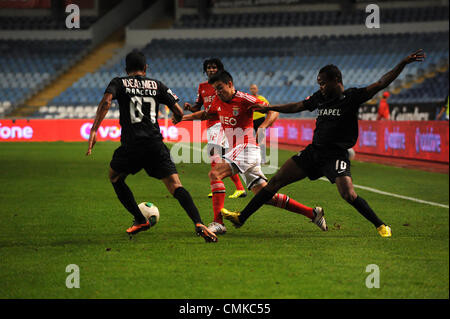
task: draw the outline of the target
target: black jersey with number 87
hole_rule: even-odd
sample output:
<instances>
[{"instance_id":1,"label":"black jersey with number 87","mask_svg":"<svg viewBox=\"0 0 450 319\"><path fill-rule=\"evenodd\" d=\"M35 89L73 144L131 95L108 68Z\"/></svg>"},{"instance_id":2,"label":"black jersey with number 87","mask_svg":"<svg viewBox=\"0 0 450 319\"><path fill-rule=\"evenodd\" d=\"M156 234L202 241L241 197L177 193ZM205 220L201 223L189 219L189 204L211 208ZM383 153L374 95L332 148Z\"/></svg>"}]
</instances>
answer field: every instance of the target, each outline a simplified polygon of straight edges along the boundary
<instances>
[{"instance_id":1,"label":"black jersey with number 87","mask_svg":"<svg viewBox=\"0 0 450 319\"><path fill-rule=\"evenodd\" d=\"M138 76L116 77L111 81L105 91L105 93L112 93L113 99L117 100L119 105L121 132L121 140L122 144L137 144L147 140L162 139L158 122L158 116L160 103L166 105L171 108L179 101L178 97L160 81L137 75Z\"/></svg>"}]
</instances>

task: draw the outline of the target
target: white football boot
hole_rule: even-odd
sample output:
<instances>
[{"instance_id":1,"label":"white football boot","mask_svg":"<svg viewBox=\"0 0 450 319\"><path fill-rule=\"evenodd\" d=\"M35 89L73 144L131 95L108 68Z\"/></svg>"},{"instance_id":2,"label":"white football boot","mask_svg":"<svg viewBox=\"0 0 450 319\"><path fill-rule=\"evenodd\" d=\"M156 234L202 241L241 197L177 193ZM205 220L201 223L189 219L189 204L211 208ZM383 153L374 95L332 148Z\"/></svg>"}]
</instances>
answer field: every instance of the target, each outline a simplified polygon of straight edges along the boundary
<instances>
[{"instance_id":1,"label":"white football boot","mask_svg":"<svg viewBox=\"0 0 450 319\"><path fill-rule=\"evenodd\" d=\"M225 234L227 230L225 226L219 223L215 222L211 222L208 226L208 229L212 232L216 234Z\"/></svg>"},{"instance_id":2,"label":"white football boot","mask_svg":"<svg viewBox=\"0 0 450 319\"><path fill-rule=\"evenodd\" d=\"M311 221L318 226L321 230L325 231L329 230L328 229L324 216L324 211L322 207L315 207L313 210L314 217Z\"/></svg>"}]
</instances>

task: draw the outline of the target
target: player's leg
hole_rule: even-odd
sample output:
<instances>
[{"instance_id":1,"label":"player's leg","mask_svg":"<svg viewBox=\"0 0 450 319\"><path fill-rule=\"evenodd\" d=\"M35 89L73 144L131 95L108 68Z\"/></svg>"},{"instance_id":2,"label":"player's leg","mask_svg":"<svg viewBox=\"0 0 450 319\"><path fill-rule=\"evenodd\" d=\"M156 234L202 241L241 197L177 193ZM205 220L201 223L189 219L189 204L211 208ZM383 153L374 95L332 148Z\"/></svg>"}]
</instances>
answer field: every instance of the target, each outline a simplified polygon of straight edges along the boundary
<instances>
[{"instance_id":1,"label":"player's leg","mask_svg":"<svg viewBox=\"0 0 450 319\"><path fill-rule=\"evenodd\" d=\"M266 204L281 208L299 214L303 215L310 219L314 219L314 209L310 207L304 205L298 202L286 195L281 193L277 192ZM256 194L268 184L263 182L263 184L257 185L250 190L255 194Z\"/></svg>"},{"instance_id":2,"label":"player's leg","mask_svg":"<svg viewBox=\"0 0 450 319\"><path fill-rule=\"evenodd\" d=\"M278 192L265 204L281 208L294 213L303 215L308 218L322 230L327 232L328 228L324 216L324 211L322 207L317 206L313 208L302 204L291 198L287 195ZM256 194L263 188L265 187L267 183L263 183L252 188L252 192Z\"/></svg>"},{"instance_id":3,"label":"player's leg","mask_svg":"<svg viewBox=\"0 0 450 319\"><path fill-rule=\"evenodd\" d=\"M134 217L134 222L132 226L127 229L127 233L134 234L143 230L147 230L150 226L150 224L142 214L135 200L133 193L125 182L125 179L129 173L134 174L140 171L141 167L139 161L139 148L132 148L121 146L115 150L110 164L109 179L119 200L122 204Z\"/></svg>"},{"instance_id":4,"label":"player's leg","mask_svg":"<svg viewBox=\"0 0 450 319\"><path fill-rule=\"evenodd\" d=\"M219 152L218 149L220 149L219 145L216 145L208 142L210 141L208 139L207 150L210 161L210 170L212 170L217 163L221 161L220 160L221 157ZM213 194L211 191L208 195L209 198L212 198ZM209 134L208 137L210 136Z\"/></svg>"},{"instance_id":5,"label":"player's leg","mask_svg":"<svg viewBox=\"0 0 450 319\"><path fill-rule=\"evenodd\" d=\"M230 178L233 182L235 186L236 189L235 192L231 195L227 198L234 199L245 197L247 196L247 194L239 176L239 173L237 173L232 175L231 174ZM222 157L225 153L225 148L222 148Z\"/></svg>"},{"instance_id":6,"label":"player's leg","mask_svg":"<svg viewBox=\"0 0 450 319\"><path fill-rule=\"evenodd\" d=\"M142 157L141 157L144 162L143 167L149 176L162 180L169 192L178 200L180 204L194 223L195 225L197 235L201 235L207 242L217 242L217 237L206 229L202 222L197 208L194 203L190 194L182 185L177 172L176 167L170 156L170 152L165 144L161 141L157 141L147 147Z\"/></svg>"},{"instance_id":7,"label":"player's leg","mask_svg":"<svg viewBox=\"0 0 450 319\"><path fill-rule=\"evenodd\" d=\"M258 143L260 147L261 159L261 164L266 164L266 142L265 137L266 129L262 128L260 128L260 125L265 121L265 117L261 118L253 121L254 125L254 130L258 133L254 135L258 137Z\"/></svg>"},{"instance_id":8,"label":"player's leg","mask_svg":"<svg viewBox=\"0 0 450 319\"><path fill-rule=\"evenodd\" d=\"M182 185L178 174L172 174L168 176L161 179L168 190L173 197L178 200L180 204L186 212L194 224L203 223L199 214L199 212L189 192Z\"/></svg>"},{"instance_id":9,"label":"player's leg","mask_svg":"<svg viewBox=\"0 0 450 319\"><path fill-rule=\"evenodd\" d=\"M224 148L218 145L210 144L208 144L208 153L210 157L211 165L211 169L217 164L215 163L220 163L221 159L225 152ZM244 187L242 184L238 173L234 174L235 175L230 176L230 178L233 182L235 184L236 190L233 194L228 197L234 199L236 198L243 197L247 195ZM212 193L211 193L207 196L211 198L212 198Z\"/></svg>"},{"instance_id":10,"label":"player's leg","mask_svg":"<svg viewBox=\"0 0 450 319\"><path fill-rule=\"evenodd\" d=\"M390 227L385 225L385 223L381 220L379 218L364 199L356 194L353 185L351 176L339 176L341 177L336 177L335 182L338 190L342 198L355 208L360 214L368 220L376 227L382 237L391 237L391 231Z\"/></svg>"},{"instance_id":11,"label":"player's leg","mask_svg":"<svg viewBox=\"0 0 450 319\"><path fill-rule=\"evenodd\" d=\"M264 187L259 187L253 190L256 194L243 210L239 213L239 224L244 224L247 219L262 206L272 200L279 189L285 186L300 180L307 176L303 169L297 165L295 161L291 158L284 163L283 165ZM253 188L259 185L257 184L249 186Z\"/></svg>"},{"instance_id":12,"label":"player's leg","mask_svg":"<svg viewBox=\"0 0 450 319\"><path fill-rule=\"evenodd\" d=\"M216 242L217 238L214 234L205 227L201 218L198 210L190 194L182 185L178 174L175 173L161 179L162 180L169 192L178 200L180 204L186 212L195 225L197 234L203 236L207 242Z\"/></svg>"},{"instance_id":13,"label":"player's leg","mask_svg":"<svg viewBox=\"0 0 450 319\"><path fill-rule=\"evenodd\" d=\"M131 234L135 234L140 231L149 229L150 227L149 221L144 217L137 204L133 194L129 187L125 182L125 180L128 174L116 172L113 168L110 167L109 174L109 178L112 185L119 200L126 209L132 214L134 218L134 222L132 226L127 229L127 233Z\"/></svg>"},{"instance_id":14,"label":"player's leg","mask_svg":"<svg viewBox=\"0 0 450 319\"><path fill-rule=\"evenodd\" d=\"M243 185L240 179L239 174L239 173L233 174L235 175L230 176L230 178L233 182L236 188L235 192L231 195L228 197L231 199L233 199L245 197L247 196L247 194Z\"/></svg>"},{"instance_id":15,"label":"player's leg","mask_svg":"<svg viewBox=\"0 0 450 319\"><path fill-rule=\"evenodd\" d=\"M229 196L229 198L234 199L247 196L247 194L243 185L241 181L238 173L234 173L230 177L235 186L235 190L233 194ZM220 128L217 142L220 144L220 149L218 148L215 150L220 151L220 157L223 158L230 146L230 145L223 129L219 122L217 125L220 125Z\"/></svg>"},{"instance_id":16,"label":"player's leg","mask_svg":"<svg viewBox=\"0 0 450 319\"><path fill-rule=\"evenodd\" d=\"M211 185L212 197L212 201L214 217L213 223L209 224L210 229L217 228L216 233L222 233L226 232L221 214L221 210L224 206L225 198L225 186L222 180L227 177L232 176L233 174L230 164L226 163L227 162L221 160L211 169L208 175L210 180Z\"/></svg>"},{"instance_id":17,"label":"player's leg","mask_svg":"<svg viewBox=\"0 0 450 319\"><path fill-rule=\"evenodd\" d=\"M216 164L221 162L221 159L224 154L224 148L228 148L228 142L225 136L224 132L220 123L217 123L207 129L207 142L208 140L207 149L210 160L212 170ZM238 176L232 176L232 180L235 185L237 190L239 190L238 195L245 194L245 190ZM208 197L212 198L213 194L209 192Z\"/></svg>"}]
</instances>

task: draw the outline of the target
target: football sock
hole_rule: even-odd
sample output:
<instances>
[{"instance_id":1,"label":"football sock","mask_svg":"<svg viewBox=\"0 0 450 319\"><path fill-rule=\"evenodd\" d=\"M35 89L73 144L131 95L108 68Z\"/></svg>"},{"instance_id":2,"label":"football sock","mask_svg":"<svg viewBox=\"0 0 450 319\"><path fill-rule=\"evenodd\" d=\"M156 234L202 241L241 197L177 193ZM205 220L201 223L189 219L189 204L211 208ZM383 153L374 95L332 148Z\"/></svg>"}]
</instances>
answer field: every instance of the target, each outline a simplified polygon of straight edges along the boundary
<instances>
[{"instance_id":1,"label":"football sock","mask_svg":"<svg viewBox=\"0 0 450 319\"><path fill-rule=\"evenodd\" d=\"M174 192L173 196L178 200L180 204L194 223L195 224L200 223L204 224L203 223L199 214L199 212L193 201L193 200L189 192L183 187L178 187Z\"/></svg>"},{"instance_id":2,"label":"football sock","mask_svg":"<svg viewBox=\"0 0 450 319\"><path fill-rule=\"evenodd\" d=\"M118 198L122 204L135 218L135 222L140 223L145 223L146 221L145 217L142 214L136 202L132 192L126 184L123 178L119 180L112 184Z\"/></svg>"},{"instance_id":3,"label":"football sock","mask_svg":"<svg viewBox=\"0 0 450 319\"><path fill-rule=\"evenodd\" d=\"M242 211L239 216L239 220L242 224L257 210L262 206L270 201L275 194L271 192L266 190L266 187L260 190L252 199Z\"/></svg>"},{"instance_id":4,"label":"football sock","mask_svg":"<svg viewBox=\"0 0 450 319\"><path fill-rule=\"evenodd\" d=\"M384 224L384 222L379 219L375 213L364 199L359 196L356 197L356 198L351 204L356 210L368 220L372 223L374 224L374 226L378 228L380 226Z\"/></svg>"},{"instance_id":5,"label":"football sock","mask_svg":"<svg viewBox=\"0 0 450 319\"><path fill-rule=\"evenodd\" d=\"M222 220L221 210L224 206L225 198L225 186L223 182L219 180L220 181L211 181L211 189L213 196L212 195L212 200L214 216L214 222L218 223L223 224L223 218Z\"/></svg>"},{"instance_id":6,"label":"football sock","mask_svg":"<svg viewBox=\"0 0 450 319\"><path fill-rule=\"evenodd\" d=\"M313 208L308 207L294 200L288 196L284 194L277 193L271 198L267 204L271 205L288 210L289 211L299 214L301 214L311 219L314 218L313 209Z\"/></svg>"},{"instance_id":7,"label":"football sock","mask_svg":"<svg viewBox=\"0 0 450 319\"><path fill-rule=\"evenodd\" d=\"M239 174L235 174L230 177L234 184L235 184L236 190L244 190L244 188L242 184L240 179Z\"/></svg>"}]
</instances>

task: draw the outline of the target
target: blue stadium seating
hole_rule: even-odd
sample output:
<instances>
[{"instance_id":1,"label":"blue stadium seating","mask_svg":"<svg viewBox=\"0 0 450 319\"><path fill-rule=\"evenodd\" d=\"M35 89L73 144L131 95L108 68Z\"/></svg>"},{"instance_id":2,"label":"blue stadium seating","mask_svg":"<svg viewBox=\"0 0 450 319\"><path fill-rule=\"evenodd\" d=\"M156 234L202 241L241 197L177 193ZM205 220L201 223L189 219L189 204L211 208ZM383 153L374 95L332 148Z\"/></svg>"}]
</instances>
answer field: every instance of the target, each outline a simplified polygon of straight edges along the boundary
<instances>
[{"instance_id":1,"label":"blue stadium seating","mask_svg":"<svg viewBox=\"0 0 450 319\"><path fill-rule=\"evenodd\" d=\"M216 14L212 14L207 20L203 19L196 14L184 15L176 22L175 28L223 28L246 27L265 27L288 26L352 25L359 24L364 24L367 14L364 10L356 10L349 13L345 13L338 11L276 12L250 13ZM414 22L437 21L448 20L448 6L430 6L428 7L404 8L406 7L381 9L381 23L399 23Z\"/></svg>"},{"instance_id":2,"label":"blue stadium seating","mask_svg":"<svg viewBox=\"0 0 450 319\"><path fill-rule=\"evenodd\" d=\"M393 103L423 103L442 102L449 91L449 72L447 71L441 73L434 77L425 79L422 83L413 85L411 88L403 90L397 95L392 95L388 102Z\"/></svg>"},{"instance_id":3,"label":"blue stadium seating","mask_svg":"<svg viewBox=\"0 0 450 319\"><path fill-rule=\"evenodd\" d=\"M50 16L0 16L0 30L59 30L66 29L66 17L64 16L58 18ZM95 23L98 19L98 17L84 15L80 17L80 29L89 29L93 23Z\"/></svg>"},{"instance_id":4,"label":"blue stadium seating","mask_svg":"<svg viewBox=\"0 0 450 319\"><path fill-rule=\"evenodd\" d=\"M317 90L316 78L318 70L324 65L334 63L341 69L345 87L359 87L371 84L392 68L407 54L418 48L423 48L427 53L427 60L420 64L411 64L399 78L403 79L408 74L415 74L419 69L448 58L448 31L435 33L379 35L355 35L323 37L294 37L257 39L253 38L233 39L154 40L143 49L148 59L149 66L148 75L162 81L174 91L182 100L191 102L195 99L198 83L206 80L206 76L202 73L202 63L205 58L213 56L220 57L234 78L235 84L238 89L246 91L251 83L256 83L260 89L260 93L268 98L271 103L282 103L301 100ZM125 75L123 58L117 63L109 67L103 67L95 73L86 75L49 103L52 105L97 105L107 85L112 78ZM432 90L430 94L437 96L443 93ZM313 116L307 113L303 116Z\"/></svg>"},{"instance_id":5,"label":"blue stadium seating","mask_svg":"<svg viewBox=\"0 0 450 319\"><path fill-rule=\"evenodd\" d=\"M7 102L13 104L21 100L28 94L44 83L60 70L74 58L78 56L84 49L90 45L90 40L0 40L0 103Z\"/></svg>"}]
</instances>

